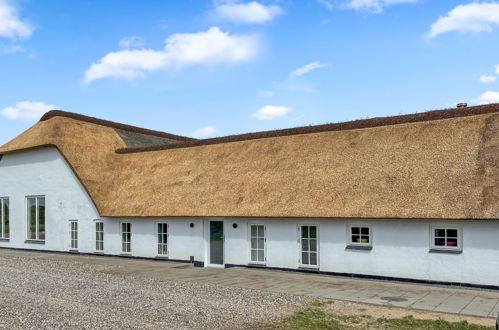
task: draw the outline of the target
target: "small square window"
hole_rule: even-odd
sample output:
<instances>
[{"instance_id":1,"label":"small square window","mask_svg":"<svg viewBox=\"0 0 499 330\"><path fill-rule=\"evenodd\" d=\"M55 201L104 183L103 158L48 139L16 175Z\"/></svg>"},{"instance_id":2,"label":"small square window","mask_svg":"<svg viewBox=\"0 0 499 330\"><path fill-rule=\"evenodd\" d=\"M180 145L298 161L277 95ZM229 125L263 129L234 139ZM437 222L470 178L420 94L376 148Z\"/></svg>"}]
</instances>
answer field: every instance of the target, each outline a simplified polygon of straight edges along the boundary
<instances>
[{"instance_id":1,"label":"small square window","mask_svg":"<svg viewBox=\"0 0 499 330\"><path fill-rule=\"evenodd\" d=\"M433 246L431 247L435 249L450 250L461 250L461 245L460 230L457 228L445 228L439 227L437 228L433 228L432 233L433 236L431 240Z\"/></svg>"},{"instance_id":2,"label":"small square window","mask_svg":"<svg viewBox=\"0 0 499 330\"><path fill-rule=\"evenodd\" d=\"M351 226L349 227L348 236L348 245L353 246L371 246L371 228L368 226Z\"/></svg>"}]
</instances>

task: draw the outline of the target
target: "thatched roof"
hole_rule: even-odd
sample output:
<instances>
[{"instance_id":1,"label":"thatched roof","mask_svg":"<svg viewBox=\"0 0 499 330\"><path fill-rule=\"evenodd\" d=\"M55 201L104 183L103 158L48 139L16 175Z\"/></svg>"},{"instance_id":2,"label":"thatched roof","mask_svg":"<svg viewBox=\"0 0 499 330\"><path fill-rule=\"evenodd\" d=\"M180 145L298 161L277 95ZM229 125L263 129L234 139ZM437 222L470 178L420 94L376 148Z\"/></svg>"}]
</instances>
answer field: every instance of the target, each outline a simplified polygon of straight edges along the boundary
<instances>
[{"instance_id":1,"label":"thatched roof","mask_svg":"<svg viewBox=\"0 0 499 330\"><path fill-rule=\"evenodd\" d=\"M0 148L0 154L47 146L56 146L66 158L94 201L101 215L109 217L210 216L258 217L396 218L467 219L499 219L499 104L430 112L418 114L266 132L204 140L198 140L130 127L64 112L50 113L30 129ZM159 141L148 137L162 137L161 146L151 146Z\"/></svg>"}]
</instances>

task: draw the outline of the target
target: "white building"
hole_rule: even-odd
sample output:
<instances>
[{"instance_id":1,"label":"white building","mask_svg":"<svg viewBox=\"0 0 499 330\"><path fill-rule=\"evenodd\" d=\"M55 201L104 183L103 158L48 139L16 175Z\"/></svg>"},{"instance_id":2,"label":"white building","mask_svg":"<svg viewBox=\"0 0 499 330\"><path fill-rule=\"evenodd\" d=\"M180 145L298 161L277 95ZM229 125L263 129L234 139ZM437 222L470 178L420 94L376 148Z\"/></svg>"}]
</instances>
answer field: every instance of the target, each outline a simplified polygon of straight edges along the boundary
<instances>
[{"instance_id":1,"label":"white building","mask_svg":"<svg viewBox=\"0 0 499 330\"><path fill-rule=\"evenodd\" d=\"M197 140L138 128L59 111L49 112L34 126L0 148L0 247L194 261L205 266L221 267L234 265L307 270L344 274L499 287L499 104L429 112L417 114L203 140Z\"/></svg>"}]
</instances>

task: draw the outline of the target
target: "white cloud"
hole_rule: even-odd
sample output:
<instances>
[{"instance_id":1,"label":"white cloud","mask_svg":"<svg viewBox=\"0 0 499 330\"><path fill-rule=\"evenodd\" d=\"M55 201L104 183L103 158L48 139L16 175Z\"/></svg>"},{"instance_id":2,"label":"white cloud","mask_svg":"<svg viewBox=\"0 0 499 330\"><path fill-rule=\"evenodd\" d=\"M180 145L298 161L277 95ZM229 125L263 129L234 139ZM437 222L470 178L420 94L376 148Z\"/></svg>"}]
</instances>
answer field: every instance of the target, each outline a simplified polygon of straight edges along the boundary
<instances>
[{"instance_id":1,"label":"white cloud","mask_svg":"<svg viewBox=\"0 0 499 330\"><path fill-rule=\"evenodd\" d=\"M258 96L264 98L268 98L274 96L274 91L270 90L261 90L263 91L259 91Z\"/></svg>"},{"instance_id":2,"label":"white cloud","mask_svg":"<svg viewBox=\"0 0 499 330\"><path fill-rule=\"evenodd\" d=\"M3 37L13 39L24 39L29 37L32 33L34 29L31 25L26 22L21 20L18 15L16 8L12 4L10 0L0 0L0 37Z\"/></svg>"},{"instance_id":3,"label":"white cloud","mask_svg":"<svg viewBox=\"0 0 499 330\"><path fill-rule=\"evenodd\" d=\"M132 36L128 37L124 37L119 43L119 46L122 48L127 49L136 48L140 48L144 46L145 42L143 39L137 36Z\"/></svg>"},{"instance_id":4,"label":"white cloud","mask_svg":"<svg viewBox=\"0 0 499 330\"><path fill-rule=\"evenodd\" d=\"M496 74L499 74L499 65L496 65Z\"/></svg>"},{"instance_id":5,"label":"white cloud","mask_svg":"<svg viewBox=\"0 0 499 330\"><path fill-rule=\"evenodd\" d=\"M215 2L215 6L214 13L219 17L226 20L239 23L248 24L262 24L272 20L277 16L282 13L282 9L278 6L274 5L269 5L267 6L255 1L244 3L232 0L219 0Z\"/></svg>"},{"instance_id":6,"label":"white cloud","mask_svg":"<svg viewBox=\"0 0 499 330\"><path fill-rule=\"evenodd\" d=\"M371 12L376 13L382 13L385 7L392 5L407 3L414 3L420 0L347 0L342 2L342 7L357 10L362 10Z\"/></svg>"},{"instance_id":7,"label":"white cloud","mask_svg":"<svg viewBox=\"0 0 499 330\"><path fill-rule=\"evenodd\" d=\"M475 2L465 5L460 5L451 10L446 16L441 16L436 22L431 25L431 29L427 36L429 38L433 38L439 35L453 31L477 33L485 31L492 31L495 25L499 25L499 3L493 2Z\"/></svg>"},{"instance_id":8,"label":"white cloud","mask_svg":"<svg viewBox=\"0 0 499 330\"><path fill-rule=\"evenodd\" d=\"M499 92L489 91L487 91L479 96L477 99L473 100L473 103L478 104L484 104L499 103Z\"/></svg>"},{"instance_id":9,"label":"white cloud","mask_svg":"<svg viewBox=\"0 0 499 330\"><path fill-rule=\"evenodd\" d=\"M497 77L495 76L482 75L479 79L481 83L494 83L496 81Z\"/></svg>"},{"instance_id":10,"label":"white cloud","mask_svg":"<svg viewBox=\"0 0 499 330\"><path fill-rule=\"evenodd\" d=\"M329 0L317 0L317 4L318 3L322 5L328 9L333 11L334 7L333 3Z\"/></svg>"},{"instance_id":11,"label":"white cloud","mask_svg":"<svg viewBox=\"0 0 499 330\"><path fill-rule=\"evenodd\" d=\"M278 106L266 105L253 114L251 115L254 117L259 120L269 120L274 118L277 117L283 116L290 112L291 110L290 108L283 106Z\"/></svg>"},{"instance_id":12,"label":"white cloud","mask_svg":"<svg viewBox=\"0 0 499 330\"><path fill-rule=\"evenodd\" d=\"M319 62L313 62L297 69L290 73L289 77L290 79L294 79L308 73L310 71L325 67L328 65L324 64L323 64Z\"/></svg>"},{"instance_id":13,"label":"white cloud","mask_svg":"<svg viewBox=\"0 0 499 330\"><path fill-rule=\"evenodd\" d=\"M19 53L24 53L27 51L24 47L17 45L0 45L0 56L5 55L7 55Z\"/></svg>"},{"instance_id":14,"label":"white cloud","mask_svg":"<svg viewBox=\"0 0 499 330\"><path fill-rule=\"evenodd\" d=\"M196 138L205 138L213 135L219 131L214 127L212 126L204 126L192 132L191 135L192 136Z\"/></svg>"},{"instance_id":15,"label":"white cloud","mask_svg":"<svg viewBox=\"0 0 499 330\"><path fill-rule=\"evenodd\" d=\"M95 80L109 77L126 79L143 78L147 72L163 69L172 69L201 64L237 63L249 60L256 56L259 47L256 37L248 35L231 35L222 31L217 27L212 27L206 31L197 33L174 34L166 39L164 49L160 50L145 49L131 50L123 50L109 53L85 71L84 83L89 83Z\"/></svg>"},{"instance_id":16,"label":"white cloud","mask_svg":"<svg viewBox=\"0 0 499 330\"><path fill-rule=\"evenodd\" d=\"M7 107L1 110L0 113L3 116L11 120L38 120L44 113L57 108L53 105L47 104L43 102L38 102L23 101L16 103L16 105L11 107Z\"/></svg>"}]
</instances>

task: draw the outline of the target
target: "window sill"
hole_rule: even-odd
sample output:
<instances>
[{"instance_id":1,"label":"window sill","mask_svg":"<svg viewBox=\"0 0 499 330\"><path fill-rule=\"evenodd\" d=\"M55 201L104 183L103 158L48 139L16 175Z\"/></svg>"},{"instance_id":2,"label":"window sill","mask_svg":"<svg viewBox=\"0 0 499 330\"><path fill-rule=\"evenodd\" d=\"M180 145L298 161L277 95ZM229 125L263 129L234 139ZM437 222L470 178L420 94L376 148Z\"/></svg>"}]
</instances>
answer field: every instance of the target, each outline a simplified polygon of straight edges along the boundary
<instances>
[{"instance_id":1,"label":"window sill","mask_svg":"<svg viewBox=\"0 0 499 330\"><path fill-rule=\"evenodd\" d=\"M94 254L100 255L104 255L104 252L102 251L95 251Z\"/></svg>"},{"instance_id":2,"label":"window sill","mask_svg":"<svg viewBox=\"0 0 499 330\"><path fill-rule=\"evenodd\" d=\"M0 242L10 242L10 239L8 238L0 238Z\"/></svg>"},{"instance_id":3,"label":"window sill","mask_svg":"<svg viewBox=\"0 0 499 330\"><path fill-rule=\"evenodd\" d=\"M462 254L463 251L460 249L445 249L431 248L429 251L429 253L436 253L453 254Z\"/></svg>"},{"instance_id":4,"label":"window sill","mask_svg":"<svg viewBox=\"0 0 499 330\"><path fill-rule=\"evenodd\" d=\"M374 248L370 245L347 245L346 248L348 250L362 250L369 251L373 249Z\"/></svg>"},{"instance_id":5,"label":"window sill","mask_svg":"<svg viewBox=\"0 0 499 330\"><path fill-rule=\"evenodd\" d=\"M25 240L24 243L31 244L37 244L44 245L45 243L45 241L43 240Z\"/></svg>"}]
</instances>

